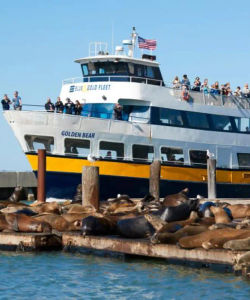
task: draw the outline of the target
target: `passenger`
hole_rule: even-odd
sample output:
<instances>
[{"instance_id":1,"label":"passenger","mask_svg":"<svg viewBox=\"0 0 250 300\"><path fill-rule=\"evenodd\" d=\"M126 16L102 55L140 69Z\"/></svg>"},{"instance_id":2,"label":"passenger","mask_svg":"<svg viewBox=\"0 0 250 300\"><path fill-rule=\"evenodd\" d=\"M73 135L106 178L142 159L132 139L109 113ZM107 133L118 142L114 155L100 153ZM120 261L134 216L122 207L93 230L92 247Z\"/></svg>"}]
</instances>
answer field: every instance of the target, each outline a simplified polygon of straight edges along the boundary
<instances>
[{"instance_id":1,"label":"passenger","mask_svg":"<svg viewBox=\"0 0 250 300\"><path fill-rule=\"evenodd\" d=\"M225 91L227 96L228 96L232 95L232 91L230 85L230 84L228 81L225 85Z\"/></svg>"},{"instance_id":2,"label":"passenger","mask_svg":"<svg viewBox=\"0 0 250 300\"><path fill-rule=\"evenodd\" d=\"M201 86L200 78L198 77L196 77L194 83L192 90L195 91L196 91L200 92Z\"/></svg>"},{"instance_id":3,"label":"passenger","mask_svg":"<svg viewBox=\"0 0 250 300\"><path fill-rule=\"evenodd\" d=\"M245 84L243 90L242 91L242 95L247 98L250 98L250 92L248 86L248 84Z\"/></svg>"},{"instance_id":4,"label":"passenger","mask_svg":"<svg viewBox=\"0 0 250 300\"><path fill-rule=\"evenodd\" d=\"M7 94L4 94L4 97L1 101L3 111L4 110L9 110L10 108L10 104L12 103L10 99L8 98Z\"/></svg>"},{"instance_id":5,"label":"passenger","mask_svg":"<svg viewBox=\"0 0 250 300\"><path fill-rule=\"evenodd\" d=\"M112 159L112 152L111 151L107 151L106 156L103 158L108 159Z\"/></svg>"},{"instance_id":6,"label":"passenger","mask_svg":"<svg viewBox=\"0 0 250 300\"><path fill-rule=\"evenodd\" d=\"M239 97L243 96L242 95L241 89L240 86L238 86L235 91L234 94L234 96Z\"/></svg>"},{"instance_id":7,"label":"passenger","mask_svg":"<svg viewBox=\"0 0 250 300\"><path fill-rule=\"evenodd\" d=\"M208 79L204 79L204 81L202 85L201 86L201 90L204 94L208 94L209 92Z\"/></svg>"},{"instance_id":8,"label":"passenger","mask_svg":"<svg viewBox=\"0 0 250 300\"><path fill-rule=\"evenodd\" d=\"M82 106L80 102L77 100L76 99L75 106L75 115L81 115L82 110Z\"/></svg>"},{"instance_id":9,"label":"passenger","mask_svg":"<svg viewBox=\"0 0 250 300\"><path fill-rule=\"evenodd\" d=\"M223 84L221 86L221 93L222 95L226 95L226 86L227 85Z\"/></svg>"},{"instance_id":10,"label":"passenger","mask_svg":"<svg viewBox=\"0 0 250 300\"><path fill-rule=\"evenodd\" d=\"M18 111L22 110L22 103L21 98L18 94L18 91L15 91L14 94L14 98L12 100L14 110L20 110Z\"/></svg>"},{"instance_id":11,"label":"passenger","mask_svg":"<svg viewBox=\"0 0 250 300\"><path fill-rule=\"evenodd\" d=\"M173 88L178 89L180 88L181 84L179 79L177 75L172 82Z\"/></svg>"},{"instance_id":12,"label":"passenger","mask_svg":"<svg viewBox=\"0 0 250 300\"><path fill-rule=\"evenodd\" d=\"M116 103L113 110L114 110L114 119L117 120L122 120L122 106L118 103Z\"/></svg>"},{"instance_id":13,"label":"passenger","mask_svg":"<svg viewBox=\"0 0 250 300\"><path fill-rule=\"evenodd\" d=\"M220 93L219 82L217 81L211 86L211 89L210 93L214 95L220 95Z\"/></svg>"},{"instance_id":14,"label":"passenger","mask_svg":"<svg viewBox=\"0 0 250 300\"><path fill-rule=\"evenodd\" d=\"M190 82L186 74L185 75L184 73L183 78L181 82L181 85L184 86L186 86L187 90L191 89L190 88Z\"/></svg>"},{"instance_id":15,"label":"passenger","mask_svg":"<svg viewBox=\"0 0 250 300\"><path fill-rule=\"evenodd\" d=\"M187 88L184 84L184 86L182 86L182 99L186 101L190 100L189 99L189 93Z\"/></svg>"},{"instance_id":16,"label":"passenger","mask_svg":"<svg viewBox=\"0 0 250 300\"><path fill-rule=\"evenodd\" d=\"M50 98L48 96L47 101L45 105L45 108L47 112L54 112L55 108L54 104L52 103Z\"/></svg>"},{"instance_id":17,"label":"passenger","mask_svg":"<svg viewBox=\"0 0 250 300\"><path fill-rule=\"evenodd\" d=\"M67 101L65 105L65 106L66 112L65 110L66 114L72 114L73 112L74 107L74 103L69 99L71 98L66 98L66 102Z\"/></svg>"},{"instance_id":18,"label":"passenger","mask_svg":"<svg viewBox=\"0 0 250 300\"><path fill-rule=\"evenodd\" d=\"M56 113L63 113L64 106L62 101L61 101L60 97L57 97L57 100L55 104Z\"/></svg>"}]
</instances>

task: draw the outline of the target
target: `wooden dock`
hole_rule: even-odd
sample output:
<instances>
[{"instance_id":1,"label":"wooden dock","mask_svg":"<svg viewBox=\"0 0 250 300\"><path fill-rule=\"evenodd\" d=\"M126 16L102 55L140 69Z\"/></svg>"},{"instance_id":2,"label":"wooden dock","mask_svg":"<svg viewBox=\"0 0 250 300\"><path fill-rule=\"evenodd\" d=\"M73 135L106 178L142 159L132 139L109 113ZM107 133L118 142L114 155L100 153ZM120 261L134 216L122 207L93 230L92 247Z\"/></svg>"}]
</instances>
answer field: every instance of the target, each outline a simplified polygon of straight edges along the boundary
<instances>
[{"instance_id":1,"label":"wooden dock","mask_svg":"<svg viewBox=\"0 0 250 300\"><path fill-rule=\"evenodd\" d=\"M52 234L36 233L28 233L16 232L10 233L4 232L0 232L0 250L15 251L31 251L54 250L58 250L62 248L61 238L57 236Z\"/></svg>"},{"instance_id":2,"label":"wooden dock","mask_svg":"<svg viewBox=\"0 0 250 300\"><path fill-rule=\"evenodd\" d=\"M88 236L84 237L78 233L74 233L63 233L62 240L62 244L65 251L85 250L100 251L141 256L153 258L157 258L166 259L171 262L176 261L183 264L192 263L192 262L199 263L207 267L220 266L224 268L224 270L229 270L233 271L237 256L244 254L247 251L233 251L221 249L214 249L206 250L201 248L197 249L189 250L182 249L175 245L161 244L152 245L147 239L128 239L115 236Z\"/></svg>"}]
</instances>

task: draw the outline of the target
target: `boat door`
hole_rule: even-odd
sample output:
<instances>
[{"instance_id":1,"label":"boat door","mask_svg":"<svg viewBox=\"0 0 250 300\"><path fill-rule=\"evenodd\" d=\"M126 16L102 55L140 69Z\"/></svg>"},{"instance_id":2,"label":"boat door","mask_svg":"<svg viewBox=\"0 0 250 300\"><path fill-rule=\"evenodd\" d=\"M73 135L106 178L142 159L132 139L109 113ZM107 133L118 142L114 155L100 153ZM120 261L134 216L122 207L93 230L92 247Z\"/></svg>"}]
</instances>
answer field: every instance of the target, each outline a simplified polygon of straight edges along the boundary
<instances>
[{"instance_id":1,"label":"boat door","mask_svg":"<svg viewBox=\"0 0 250 300\"><path fill-rule=\"evenodd\" d=\"M231 147L221 146L223 147L219 146L221 147L217 147L217 166L220 168L231 168L232 166L232 149Z\"/></svg>"}]
</instances>

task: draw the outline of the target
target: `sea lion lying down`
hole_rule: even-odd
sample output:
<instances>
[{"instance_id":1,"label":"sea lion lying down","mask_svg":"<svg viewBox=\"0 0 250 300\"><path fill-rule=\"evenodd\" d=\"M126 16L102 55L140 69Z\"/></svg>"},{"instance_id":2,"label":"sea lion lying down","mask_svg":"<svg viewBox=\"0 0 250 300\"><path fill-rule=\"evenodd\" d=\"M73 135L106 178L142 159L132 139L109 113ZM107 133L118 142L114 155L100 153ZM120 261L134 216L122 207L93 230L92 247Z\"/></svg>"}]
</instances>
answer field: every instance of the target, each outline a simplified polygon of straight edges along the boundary
<instances>
[{"instance_id":1,"label":"sea lion lying down","mask_svg":"<svg viewBox=\"0 0 250 300\"><path fill-rule=\"evenodd\" d=\"M188 249L197 248L198 248L202 247L206 249L217 248L222 248L224 244L228 241L232 240L243 239L250 237L250 230L245 229L241 229L223 228L224 229L209 230L199 234L193 236L183 237L179 240L179 243L180 247Z\"/></svg>"},{"instance_id":2,"label":"sea lion lying down","mask_svg":"<svg viewBox=\"0 0 250 300\"><path fill-rule=\"evenodd\" d=\"M4 215L0 215L0 231L4 231L29 232L43 232L50 233L52 228L51 227L48 223L38 221L28 216L21 214L6 214Z\"/></svg>"}]
</instances>

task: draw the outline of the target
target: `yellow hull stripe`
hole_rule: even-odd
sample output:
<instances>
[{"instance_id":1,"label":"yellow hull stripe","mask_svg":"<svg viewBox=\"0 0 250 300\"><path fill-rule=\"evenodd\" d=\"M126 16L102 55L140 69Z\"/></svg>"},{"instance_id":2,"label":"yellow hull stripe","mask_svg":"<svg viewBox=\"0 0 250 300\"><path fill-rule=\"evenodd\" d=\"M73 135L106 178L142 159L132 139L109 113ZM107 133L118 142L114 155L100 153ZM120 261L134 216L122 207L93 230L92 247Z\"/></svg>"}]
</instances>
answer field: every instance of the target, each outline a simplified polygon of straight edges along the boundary
<instances>
[{"instance_id":1,"label":"yellow hull stripe","mask_svg":"<svg viewBox=\"0 0 250 300\"><path fill-rule=\"evenodd\" d=\"M150 170L150 165L136 164L132 162L127 163L111 161L98 161L91 163L85 159L77 159L66 157L57 157L47 156L46 162L47 166L47 171L67 173L81 173L83 166L98 166L100 169L100 175L105 175L140 178L149 178ZM177 166L161 166L161 179L166 180L201 182L207 182L207 173L206 169L196 168L192 168ZM217 182L239 184L250 184L250 171L238 170L217 170L216 172ZM37 171L38 160L36 155L32 155L26 154L27 158L33 170Z\"/></svg>"}]
</instances>

